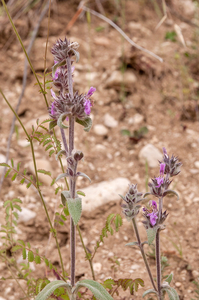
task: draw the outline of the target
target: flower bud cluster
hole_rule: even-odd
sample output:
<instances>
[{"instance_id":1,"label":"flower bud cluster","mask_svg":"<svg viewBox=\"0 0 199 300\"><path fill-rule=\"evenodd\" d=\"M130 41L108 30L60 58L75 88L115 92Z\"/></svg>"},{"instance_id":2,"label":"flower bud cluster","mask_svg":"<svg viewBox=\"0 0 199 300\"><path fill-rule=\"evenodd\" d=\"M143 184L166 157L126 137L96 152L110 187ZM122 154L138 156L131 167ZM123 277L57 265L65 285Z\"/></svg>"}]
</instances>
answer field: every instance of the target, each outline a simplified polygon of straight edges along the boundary
<instances>
[{"instance_id":1,"label":"flower bud cluster","mask_svg":"<svg viewBox=\"0 0 199 300\"><path fill-rule=\"evenodd\" d=\"M143 194L137 191L137 185L133 185L133 183L129 188L129 189L128 193L124 197L120 195L121 197L126 203L121 205L123 209L123 212L126 217L128 221L132 220L139 212L141 205L138 205L139 202L143 200L142 196Z\"/></svg>"},{"instance_id":2,"label":"flower bud cluster","mask_svg":"<svg viewBox=\"0 0 199 300\"><path fill-rule=\"evenodd\" d=\"M66 38L62 41L61 39L58 39L56 43L53 46L51 50L52 55L53 53L55 63L60 63L64 61L67 57L71 57L71 56L75 55L75 51L78 49L79 45L77 42L71 43Z\"/></svg>"},{"instance_id":3,"label":"flower bud cluster","mask_svg":"<svg viewBox=\"0 0 199 300\"><path fill-rule=\"evenodd\" d=\"M163 152L164 154L162 163L166 164L165 165L164 175L165 174L169 174L170 178L171 177L178 175L180 173L180 169L182 165L182 163L180 162L178 162L178 157L176 157L172 155L170 159L169 156L167 153L166 149L164 148L163 147Z\"/></svg>"},{"instance_id":4,"label":"flower bud cluster","mask_svg":"<svg viewBox=\"0 0 199 300\"><path fill-rule=\"evenodd\" d=\"M68 168L67 169L67 173L70 177L74 177L77 176L77 171L76 173L77 167L77 165L79 161L83 159L84 155L82 151L78 150L73 150L71 156L67 157Z\"/></svg>"},{"instance_id":5,"label":"flower bud cluster","mask_svg":"<svg viewBox=\"0 0 199 300\"><path fill-rule=\"evenodd\" d=\"M150 189L150 193L155 196L159 198L165 196L169 186L171 182L169 179L161 177L158 177L150 180L152 181L148 183L148 185Z\"/></svg>"}]
</instances>

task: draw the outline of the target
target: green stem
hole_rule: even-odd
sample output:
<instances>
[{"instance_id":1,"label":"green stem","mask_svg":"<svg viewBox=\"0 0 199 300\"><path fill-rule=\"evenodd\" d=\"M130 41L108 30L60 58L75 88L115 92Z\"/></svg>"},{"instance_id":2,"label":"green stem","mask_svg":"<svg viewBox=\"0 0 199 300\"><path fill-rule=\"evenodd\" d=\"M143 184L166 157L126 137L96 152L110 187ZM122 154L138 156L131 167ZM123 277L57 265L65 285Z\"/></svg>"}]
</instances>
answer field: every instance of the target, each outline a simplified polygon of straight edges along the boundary
<instances>
[{"instance_id":1,"label":"green stem","mask_svg":"<svg viewBox=\"0 0 199 300\"><path fill-rule=\"evenodd\" d=\"M28 297L30 300L30 296L29 298L28 293L27 295L23 288L20 284L17 278L16 279L11 269L7 263L7 268L8 268L10 272L12 277L16 282L19 287L23 292L27 299Z\"/></svg>"},{"instance_id":2,"label":"green stem","mask_svg":"<svg viewBox=\"0 0 199 300\"><path fill-rule=\"evenodd\" d=\"M159 230L158 228L156 235L156 242L155 246L156 256L156 262L157 278L158 295L158 299L160 300L163 300L162 296L161 285L161 265L160 248L160 241Z\"/></svg>"},{"instance_id":3,"label":"green stem","mask_svg":"<svg viewBox=\"0 0 199 300\"><path fill-rule=\"evenodd\" d=\"M132 219L132 220L136 236L138 244L139 247L145 264L149 277L155 291L157 291L157 289L154 282L153 277L151 273L151 271L146 257L143 247L143 243L142 245L141 241L135 218Z\"/></svg>"},{"instance_id":4,"label":"green stem","mask_svg":"<svg viewBox=\"0 0 199 300\"><path fill-rule=\"evenodd\" d=\"M36 187L41 199L46 215L52 232L53 232L54 238L55 238L58 251L60 259L61 266L63 275L65 274L63 262L59 245L57 238L56 232L53 226L49 216L45 202L43 198L43 196L40 190L39 183L38 174L37 169L35 156L34 151L33 142L31 138L27 132L24 126L19 117L9 102L6 98L1 89L0 88L0 92L4 99L19 122L23 129L27 137L30 142L31 150L33 161L35 173L36 179Z\"/></svg>"},{"instance_id":5,"label":"green stem","mask_svg":"<svg viewBox=\"0 0 199 300\"><path fill-rule=\"evenodd\" d=\"M6 5L4 0L2 0L2 5L3 3L4 8L9 19L13 29L18 39L25 54L31 69L35 77L40 88L45 100L47 107L48 105L47 99L41 84L32 65L32 64L26 51L20 36L18 33L18 32L13 22Z\"/></svg>"},{"instance_id":6,"label":"green stem","mask_svg":"<svg viewBox=\"0 0 199 300\"><path fill-rule=\"evenodd\" d=\"M82 245L86 255L87 260L88 259L90 266L93 280L95 281L96 279L95 280L95 275L92 262L92 258L90 258L89 254L86 248L81 234L81 229L80 231L79 225L77 225L77 229L79 234Z\"/></svg>"}]
</instances>

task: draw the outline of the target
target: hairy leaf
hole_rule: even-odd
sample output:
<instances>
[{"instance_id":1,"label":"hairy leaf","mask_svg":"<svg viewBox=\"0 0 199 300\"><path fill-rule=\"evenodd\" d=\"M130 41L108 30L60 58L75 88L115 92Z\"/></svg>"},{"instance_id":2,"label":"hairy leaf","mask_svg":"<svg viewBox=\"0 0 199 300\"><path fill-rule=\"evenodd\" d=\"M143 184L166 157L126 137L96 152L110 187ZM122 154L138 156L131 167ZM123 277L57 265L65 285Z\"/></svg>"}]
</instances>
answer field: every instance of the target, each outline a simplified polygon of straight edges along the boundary
<instances>
[{"instance_id":1,"label":"hairy leaf","mask_svg":"<svg viewBox=\"0 0 199 300\"><path fill-rule=\"evenodd\" d=\"M71 286L70 284L66 282L61 280L59 280L51 282L45 286L43 290L39 293L35 299L36 300L45 300L49 298L49 297L57 288L61 287L65 287L70 295L71 293Z\"/></svg>"},{"instance_id":2,"label":"hairy leaf","mask_svg":"<svg viewBox=\"0 0 199 300\"><path fill-rule=\"evenodd\" d=\"M157 291L154 290L154 289L150 289L146 291L145 291L142 296L143 298L147 295L153 293L151 294L155 294L158 295Z\"/></svg>"},{"instance_id":3,"label":"hairy leaf","mask_svg":"<svg viewBox=\"0 0 199 300\"><path fill-rule=\"evenodd\" d=\"M157 230L157 228L149 228L145 231L147 231L147 237L149 246L150 245L152 244L156 236Z\"/></svg>"},{"instance_id":4,"label":"hairy leaf","mask_svg":"<svg viewBox=\"0 0 199 300\"><path fill-rule=\"evenodd\" d=\"M84 120L79 120L81 119L76 118L76 122L81 125L84 126L84 131L89 132L92 126L92 120L89 116L88 118Z\"/></svg>"},{"instance_id":5,"label":"hairy leaf","mask_svg":"<svg viewBox=\"0 0 199 300\"><path fill-rule=\"evenodd\" d=\"M72 218L75 225L77 225L80 219L82 211L82 200L81 198L77 198L73 199L74 198L69 198L67 199L68 209L70 214Z\"/></svg>"},{"instance_id":6,"label":"hairy leaf","mask_svg":"<svg viewBox=\"0 0 199 300\"><path fill-rule=\"evenodd\" d=\"M89 289L98 300L113 300L112 296L110 295L102 285L95 281L86 279L88 280L82 280L76 283L76 285L73 289L72 291L76 293L77 293L78 289L82 287L85 287Z\"/></svg>"}]
</instances>

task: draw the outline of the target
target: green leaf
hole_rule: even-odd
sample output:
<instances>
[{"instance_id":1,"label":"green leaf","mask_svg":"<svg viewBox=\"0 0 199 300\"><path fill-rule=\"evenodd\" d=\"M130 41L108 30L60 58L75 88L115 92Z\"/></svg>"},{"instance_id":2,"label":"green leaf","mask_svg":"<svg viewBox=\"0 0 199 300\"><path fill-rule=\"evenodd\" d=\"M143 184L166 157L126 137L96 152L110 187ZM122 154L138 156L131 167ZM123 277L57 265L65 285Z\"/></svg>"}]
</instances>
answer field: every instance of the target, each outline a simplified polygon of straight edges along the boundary
<instances>
[{"instance_id":1,"label":"green leaf","mask_svg":"<svg viewBox=\"0 0 199 300\"><path fill-rule=\"evenodd\" d=\"M22 248L22 246L21 245L17 245L13 247L12 248L12 252L16 252L18 250Z\"/></svg>"},{"instance_id":2,"label":"green leaf","mask_svg":"<svg viewBox=\"0 0 199 300\"><path fill-rule=\"evenodd\" d=\"M22 240L17 240L18 244L19 242L24 248L25 246L25 242Z\"/></svg>"},{"instance_id":3,"label":"green leaf","mask_svg":"<svg viewBox=\"0 0 199 300\"><path fill-rule=\"evenodd\" d=\"M47 151L53 147L52 143L51 145L50 143L45 149L45 151Z\"/></svg>"},{"instance_id":4,"label":"green leaf","mask_svg":"<svg viewBox=\"0 0 199 300\"><path fill-rule=\"evenodd\" d=\"M80 191L77 191L77 194L82 196L86 196L84 192Z\"/></svg>"},{"instance_id":5,"label":"green leaf","mask_svg":"<svg viewBox=\"0 0 199 300\"><path fill-rule=\"evenodd\" d=\"M37 172L40 173L50 176L51 176L51 172L49 171L47 171L43 169L38 169Z\"/></svg>"},{"instance_id":6,"label":"green leaf","mask_svg":"<svg viewBox=\"0 0 199 300\"><path fill-rule=\"evenodd\" d=\"M54 121L50 121L49 126L49 131L51 131L57 124L57 120L52 120Z\"/></svg>"},{"instance_id":7,"label":"green leaf","mask_svg":"<svg viewBox=\"0 0 199 300\"><path fill-rule=\"evenodd\" d=\"M53 151L52 149L49 153L50 158L54 152L55 153L54 149Z\"/></svg>"},{"instance_id":8,"label":"green leaf","mask_svg":"<svg viewBox=\"0 0 199 300\"><path fill-rule=\"evenodd\" d=\"M45 288L39 293L35 299L36 300L44 300L48 299L53 292L58 288L61 287L65 287L67 290L70 296L71 292L71 286L70 284L65 282L66 281L58 280L56 281L54 281L45 286Z\"/></svg>"},{"instance_id":9,"label":"green leaf","mask_svg":"<svg viewBox=\"0 0 199 300\"><path fill-rule=\"evenodd\" d=\"M63 173L59 175L58 176L55 181L56 182L62 178L64 178L70 176L66 173Z\"/></svg>"},{"instance_id":10,"label":"green leaf","mask_svg":"<svg viewBox=\"0 0 199 300\"><path fill-rule=\"evenodd\" d=\"M142 296L143 298L147 295L151 293L154 294L158 295L158 291L157 293L154 289L150 289L146 291L145 291Z\"/></svg>"},{"instance_id":11,"label":"green leaf","mask_svg":"<svg viewBox=\"0 0 199 300\"><path fill-rule=\"evenodd\" d=\"M59 156L63 154L66 155L66 150L61 150L57 153L56 157L56 160L58 160Z\"/></svg>"},{"instance_id":12,"label":"green leaf","mask_svg":"<svg viewBox=\"0 0 199 300\"><path fill-rule=\"evenodd\" d=\"M25 182L25 178L21 178L23 179L19 182L22 184Z\"/></svg>"},{"instance_id":13,"label":"green leaf","mask_svg":"<svg viewBox=\"0 0 199 300\"><path fill-rule=\"evenodd\" d=\"M84 120L81 120L77 118L76 117L76 122L81 125L84 126L84 130L87 132L89 132L92 126L92 119L89 117Z\"/></svg>"},{"instance_id":14,"label":"green leaf","mask_svg":"<svg viewBox=\"0 0 199 300\"><path fill-rule=\"evenodd\" d=\"M115 285L115 281L113 279L109 278L110 279L105 280L103 283L104 288L112 289L112 285Z\"/></svg>"},{"instance_id":15,"label":"green leaf","mask_svg":"<svg viewBox=\"0 0 199 300\"><path fill-rule=\"evenodd\" d=\"M32 251L29 251L28 254L28 260L29 262L33 262L34 260L34 255Z\"/></svg>"},{"instance_id":16,"label":"green leaf","mask_svg":"<svg viewBox=\"0 0 199 300\"><path fill-rule=\"evenodd\" d=\"M87 179L89 179L90 183L91 181L91 180L86 174L81 172L77 172L77 176L83 177Z\"/></svg>"},{"instance_id":17,"label":"green leaf","mask_svg":"<svg viewBox=\"0 0 199 300\"><path fill-rule=\"evenodd\" d=\"M76 283L76 285L73 289L72 291L76 293L77 293L78 289L82 287L85 287L89 289L98 300L113 300L112 296L110 295L102 285L95 281L86 279L88 280L82 280Z\"/></svg>"},{"instance_id":18,"label":"green leaf","mask_svg":"<svg viewBox=\"0 0 199 300\"><path fill-rule=\"evenodd\" d=\"M124 246L138 246L138 242L129 242L131 243L128 243Z\"/></svg>"},{"instance_id":19,"label":"green leaf","mask_svg":"<svg viewBox=\"0 0 199 300\"><path fill-rule=\"evenodd\" d=\"M15 204L12 206L18 210L18 211L22 211L21 207L19 205Z\"/></svg>"},{"instance_id":20,"label":"green leaf","mask_svg":"<svg viewBox=\"0 0 199 300\"><path fill-rule=\"evenodd\" d=\"M123 129L122 131L121 129L121 134L124 136L131 136L131 134L129 130L125 129Z\"/></svg>"},{"instance_id":21,"label":"green leaf","mask_svg":"<svg viewBox=\"0 0 199 300\"><path fill-rule=\"evenodd\" d=\"M12 177L11 179L13 182L16 178L18 174L19 173L15 173Z\"/></svg>"},{"instance_id":22,"label":"green leaf","mask_svg":"<svg viewBox=\"0 0 199 300\"><path fill-rule=\"evenodd\" d=\"M47 267L49 266L49 262L47 258L45 258L44 261Z\"/></svg>"},{"instance_id":23,"label":"green leaf","mask_svg":"<svg viewBox=\"0 0 199 300\"><path fill-rule=\"evenodd\" d=\"M173 273L172 273L164 280L170 284L173 278Z\"/></svg>"},{"instance_id":24,"label":"green leaf","mask_svg":"<svg viewBox=\"0 0 199 300\"><path fill-rule=\"evenodd\" d=\"M26 186L26 188L29 188L30 187L32 183L30 181Z\"/></svg>"},{"instance_id":25,"label":"green leaf","mask_svg":"<svg viewBox=\"0 0 199 300\"><path fill-rule=\"evenodd\" d=\"M47 119L41 122L43 123L40 124L43 124L54 120L52 119Z\"/></svg>"},{"instance_id":26,"label":"green leaf","mask_svg":"<svg viewBox=\"0 0 199 300\"><path fill-rule=\"evenodd\" d=\"M82 202L81 198L77 198L73 199L74 198L69 198L67 199L68 209L70 214L72 218L75 225L77 225L80 219L82 211Z\"/></svg>"},{"instance_id":27,"label":"green leaf","mask_svg":"<svg viewBox=\"0 0 199 300\"><path fill-rule=\"evenodd\" d=\"M39 255L36 255L34 259L36 264L41 264L41 259Z\"/></svg>"},{"instance_id":28,"label":"green leaf","mask_svg":"<svg viewBox=\"0 0 199 300\"><path fill-rule=\"evenodd\" d=\"M162 291L166 291L167 295L168 293L169 300L175 300L179 299L178 295L175 290L168 286L168 287L162 289ZM177 299L176 297L177 294Z\"/></svg>"},{"instance_id":29,"label":"green leaf","mask_svg":"<svg viewBox=\"0 0 199 300\"><path fill-rule=\"evenodd\" d=\"M177 200L179 200L179 196L178 193L172 190L166 190L163 195L163 197L167 195L173 194L177 196Z\"/></svg>"},{"instance_id":30,"label":"green leaf","mask_svg":"<svg viewBox=\"0 0 199 300\"><path fill-rule=\"evenodd\" d=\"M62 113L59 117L57 121L57 125L61 128L66 129L69 127L65 125L64 126L63 122L66 118L68 114L66 113Z\"/></svg>"},{"instance_id":31,"label":"green leaf","mask_svg":"<svg viewBox=\"0 0 199 300\"><path fill-rule=\"evenodd\" d=\"M152 244L156 236L157 230L157 228L149 228L145 231L147 231L147 237L149 246L150 245Z\"/></svg>"},{"instance_id":32,"label":"green leaf","mask_svg":"<svg viewBox=\"0 0 199 300\"><path fill-rule=\"evenodd\" d=\"M11 168L9 169L8 169L5 175L5 178L7 178L7 177L12 170Z\"/></svg>"},{"instance_id":33,"label":"green leaf","mask_svg":"<svg viewBox=\"0 0 199 300\"><path fill-rule=\"evenodd\" d=\"M14 169L14 162L12 158L11 160L11 164Z\"/></svg>"},{"instance_id":34,"label":"green leaf","mask_svg":"<svg viewBox=\"0 0 199 300\"><path fill-rule=\"evenodd\" d=\"M8 164L4 163L0 163L0 166L5 167L9 167L10 169L10 166Z\"/></svg>"},{"instance_id":35,"label":"green leaf","mask_svg":"<svg viewBox=\"0 0 199 300\"><path fill-rule=\"evenodd\" d=\"M25 260L27 256L26 254L26 250L27 249L23 248L22 253L23 259Z\"/></svg>"}]
</instances>

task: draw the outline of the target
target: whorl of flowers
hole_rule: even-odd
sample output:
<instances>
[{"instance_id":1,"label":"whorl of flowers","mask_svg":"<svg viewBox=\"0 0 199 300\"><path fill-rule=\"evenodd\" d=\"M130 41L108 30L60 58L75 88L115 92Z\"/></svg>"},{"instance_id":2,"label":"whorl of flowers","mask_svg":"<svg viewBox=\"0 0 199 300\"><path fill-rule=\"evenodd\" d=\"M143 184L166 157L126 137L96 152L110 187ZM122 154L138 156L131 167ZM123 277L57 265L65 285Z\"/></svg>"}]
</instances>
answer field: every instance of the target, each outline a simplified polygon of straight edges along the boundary
<instances>
[{"instance_id":1,"label":"whorl of flowers","mask_svg":"<svg viewBox=\"0 0 199 300\"><path fill-rule=\"evenodd\" d=\"M70 116L74 116L81 120L83 120L87 118L90 114L92 104L91 103L89 99L90 95L87 95L90 93L79 95L77 91L72 98L70 94L66 93L60 93L60 95L56 96L56 94L51 90L52 97L54 98L54 102L52 102L49 108L49 113L51 118L58 120L61 114L65 113L66 115Z\"/></svg>"},{"instance_id":2,"label":"whorl of flowers","mask_svg":"<svg viewBox=\"0 0 199 300\"><path fill-rule=\"evenodd\" d=\"M64 61L67 57L75 55L76 50L78 49L79 45L77 42L71 43L66 38L62 41L61 39L58 39L56 43L53 46L51 50L51 54L52 53L54 57L55 63L60 63Z\"/></svg>"},{"instance_id":3,"label":"whorl of flowers","mask_svg":"<svg viewBox=\"0 0 199 300\"><path fill-rule=\"evenodd\" d=\"M143 208L143 216L145 217L145 221L144 219L143 223L146 229L155 227L155 226L160 228L161 227L161 223L162 225L166 219L168 215L166 211L164 211L160 216L160 220L159 217L159 212L158 210L156 201L152 200L153 201L149 201L149 209Z\"/></svg>"},{"instance_id":4,"label":"whorl of flowers","mask_svg":"<svg viewBox=\"0 0 199 300\"><path fill-rule=\"evenodd\" d=\"M53 78L53 83L54 87L55 87L61 91L65 91L68 90L68 75L67 68L66 66L62 66L58 68L57 69ZM72 69L72 73L73 73L75 68L73 66Z\"/></svg>"}]
</instances>

